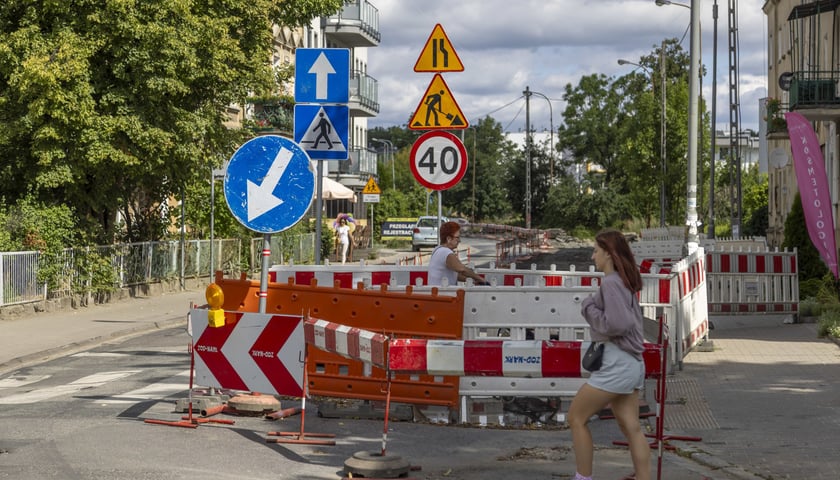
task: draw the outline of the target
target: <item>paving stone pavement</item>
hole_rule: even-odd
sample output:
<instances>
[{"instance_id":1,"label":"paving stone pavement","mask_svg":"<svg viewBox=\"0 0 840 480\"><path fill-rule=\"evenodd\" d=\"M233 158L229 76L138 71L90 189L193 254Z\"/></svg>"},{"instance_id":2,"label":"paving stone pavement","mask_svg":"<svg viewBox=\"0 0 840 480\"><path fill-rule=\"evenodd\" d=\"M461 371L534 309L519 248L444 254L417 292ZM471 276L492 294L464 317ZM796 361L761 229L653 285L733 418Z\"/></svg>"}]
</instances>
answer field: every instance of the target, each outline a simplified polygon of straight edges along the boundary
<instances>
[{"instance_id":1,"label":"paving stone pavement","mask_svg":"<svg viewBox=\"0 0 840 480\"><path fill-rule=\"evenodd\" d=\"M694 384L695 388L689 391L669 390L665 427L669 426L668 409L674 414L670 431L681 430L687 435L701 436L704 441L696 443L673 442L688 452L695 452L698 460L707 455L719 463L734 465L763 479L802 479L835 480L840 478L840 456L836 455L837 434L840 423L840 348L833 341L817 338L817 325L812 323L787 324L764 321L737 328L725 328L727 324L738 324L737 319L712 317L718 328L711 330L714 352L690 352L684 360L683 368L674 375L677 382ZM672 406L683 395L684 404L694 406L684 413ZM701 420L692 425L687 415L700 416Z\"/></svg>"}]
</instances>

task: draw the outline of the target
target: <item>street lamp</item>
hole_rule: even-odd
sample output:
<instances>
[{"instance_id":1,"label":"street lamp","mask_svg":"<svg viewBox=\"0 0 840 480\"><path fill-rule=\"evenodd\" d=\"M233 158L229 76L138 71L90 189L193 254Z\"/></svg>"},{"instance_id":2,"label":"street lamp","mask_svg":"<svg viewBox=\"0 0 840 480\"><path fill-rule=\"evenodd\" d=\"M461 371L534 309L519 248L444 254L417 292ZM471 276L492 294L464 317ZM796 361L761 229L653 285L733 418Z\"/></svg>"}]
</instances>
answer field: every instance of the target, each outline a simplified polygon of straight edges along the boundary
<instances>
[{"instance_id":1,"label":"street lamp","mask_svg":"<svg viewBox=\"0 0 840 480\"><path fill-rule=\"evenodd\" d=\"M666 102L666 78L665 57L664 53L665 47L665 42L663 41L661 46L660 55L661 89L661 106L660 129L660 156L661 170L660 193L660 227L666 227L666 176L667 172L666 149L666 127L667 123ZM646 67L639 64L622 59L618 59L618 65L634 65L648 72L651 82L652 90L654 82L653 72Z\"/></svg>"},{"instance_id":2,"label":"street lamp","mask_svg":"<svg viewBox=\"0 0 840 480\"><path fill-rule=\"evenodd\" d=\"M553 139L553 110L550 99L545 95L539 92L531 91L527 85L525 91L523 91L526 101L526 193L525 197L526 209L526 229L531 229L531 137L530 114L530 97L532 94L540 96L548 102L550 113L550 144L551 151L550 162L550 182L553 182L554 148Z\"/></svg>"},{"instance_id":3,"label":"street lamp","mask_svg":"<svg viewBox=\"0 0 840 480\"><path fill-rule=\"evenodd\" d=\"M386 149L386 159L390 159L392 170L392 188L396 191L395 184L395 171L394 164L395 162L394 157L394 153L396 150L393 143L389 140L385 139L384 140L375 138L371 138L371 141L383 144Z\"/></svg>"},{"instance_id":4,"label":"street lamp","mask_svg":"<svg viewBox=\"0 0 840 480\"><path fill-rule=\"evenodd\" d=\"M686 213L686 224L688 228L686 236L686 244L687 254L692 254L699 246L697 204L697 157L698 151L699 93L700 31L699 15L700 11L700 0L691 0L691 6L666 0L656 0L656 5L677 5L690 9L690 58L689 91L688 159L688 167Z\"/></svg>"},{"instance_id":5,"label":"street lamp","mask_svg":"<svg viewBox=\"0 0 840 480\"><path fill-rule=\"evenodd\" d=\"M671 0L655 0L655 2L657 6L673 5L679 6L690 9L692 7L691 6L684 4L676 2L672 2Z\"/></svg>"}]
</instances>

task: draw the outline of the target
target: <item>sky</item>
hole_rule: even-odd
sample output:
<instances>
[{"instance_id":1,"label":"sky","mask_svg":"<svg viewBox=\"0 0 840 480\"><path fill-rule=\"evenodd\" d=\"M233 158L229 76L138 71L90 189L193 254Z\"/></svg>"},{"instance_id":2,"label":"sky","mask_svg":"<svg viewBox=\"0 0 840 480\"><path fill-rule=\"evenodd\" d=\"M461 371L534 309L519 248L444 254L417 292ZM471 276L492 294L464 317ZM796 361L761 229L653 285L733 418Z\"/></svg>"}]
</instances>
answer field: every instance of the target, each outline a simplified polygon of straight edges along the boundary
<instances>
[{"instance_id":1,"label":"sky","mask_svg":"<svg viewBox=\"0 0 840 480\"><path fill-rule=\"evenodd\" d=\"M690 9L676 5L658 6L650 0L370 0L379 10L380 45L368 50L368 74L378 80L380 115L369 120L369 127L386 127L406 124L419 105L434 74L414 72L414 66L436 24L440 24L464 66L464 72L447 72L442 75L456 103L471 124L490 114L508 133L525 130L525 87L549 97L531 96L530 113L534 131L541 132L560 125L565 104L561 97L567 84L577 85L583 76L597 74L617 77L631 73L636 66L618 64L618 58L639 63L642 56L650 55L665 38L677 38L686 52L690 50L690 37L686 32L690 22ZM758 130L759 101L767 95L766 18L761 9L765 0L738 0L738 58L741 128ZM716 129L729 132L729 27L728 0L718 0ZM712 92L713 38L713 0L694 0L700 7L702 61L708 73L703 80L702 93L708 104Z\"/></svg>"}]
</instances>

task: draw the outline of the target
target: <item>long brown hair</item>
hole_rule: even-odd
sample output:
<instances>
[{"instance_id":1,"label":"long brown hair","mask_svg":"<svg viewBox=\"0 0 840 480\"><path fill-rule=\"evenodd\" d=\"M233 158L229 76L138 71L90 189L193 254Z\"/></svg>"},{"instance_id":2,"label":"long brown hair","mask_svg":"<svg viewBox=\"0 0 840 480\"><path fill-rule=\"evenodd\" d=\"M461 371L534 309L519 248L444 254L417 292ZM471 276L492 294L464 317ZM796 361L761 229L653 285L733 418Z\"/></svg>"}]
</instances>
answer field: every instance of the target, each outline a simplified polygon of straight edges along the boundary
<instances>
[{"instance_id":1,"label":"long brown hair","mask_svg":"<svg viewBox=\"0 0 840 480\"><path fill-rule=\"evenodd\" d=\"M633 253L626 239L622 233L613 229L605 229L598 233L595 238L596 243L605 251L609 254L613 262L614 267L616 271L621 277L625 286L633 292L639 292L642 288L642 281L640 273L637 267Z\"/></svg>"}]
</instances>

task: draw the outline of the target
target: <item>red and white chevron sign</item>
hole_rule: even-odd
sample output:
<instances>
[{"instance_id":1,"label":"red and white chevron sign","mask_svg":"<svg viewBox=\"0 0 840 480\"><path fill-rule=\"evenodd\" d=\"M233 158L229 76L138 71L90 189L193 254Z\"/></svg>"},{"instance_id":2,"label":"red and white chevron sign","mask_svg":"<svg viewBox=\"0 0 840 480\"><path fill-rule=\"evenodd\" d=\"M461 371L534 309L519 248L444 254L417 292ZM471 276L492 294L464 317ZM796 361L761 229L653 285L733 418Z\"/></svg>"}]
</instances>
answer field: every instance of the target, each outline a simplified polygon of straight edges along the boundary
<instances>
[{"instance_id":1,"label":"red and white chevron sign","mask_svg":"<svg viewBox=\"0 0 840 480\"><path fill-rule=\"evenodd\" d=\"M362 361L384 369L387 367L386 360L386 346L389 338L384 335L315 318L306 318L304 325L305 342L325 351L335 353L344 357Z\"/></svg>"},{"instance_id":2,"label":"red and white chevron sign","mask_svg":"<svg viewBox=\"0 0 840 480\"><path fill-rule=\"evenodd\" d=\"M305 346L301 316L235 312L226 312L226 324L221 327L208 327L206 309L193 309L190 314L195 360L195 383L199 385L246 391L299 397L303 395L303 351Z\"/></svg>"}]
</instances>

